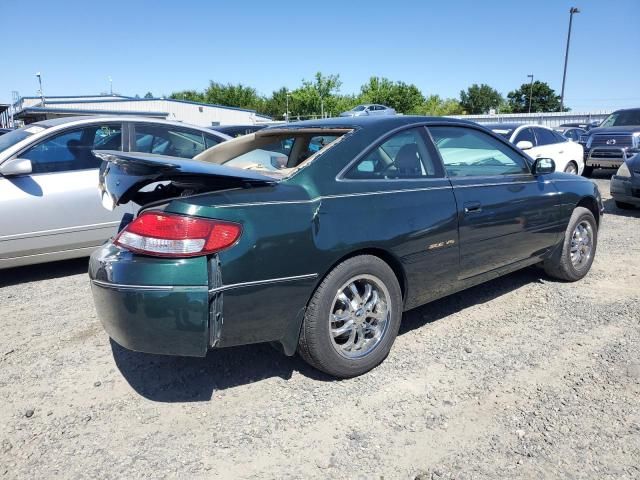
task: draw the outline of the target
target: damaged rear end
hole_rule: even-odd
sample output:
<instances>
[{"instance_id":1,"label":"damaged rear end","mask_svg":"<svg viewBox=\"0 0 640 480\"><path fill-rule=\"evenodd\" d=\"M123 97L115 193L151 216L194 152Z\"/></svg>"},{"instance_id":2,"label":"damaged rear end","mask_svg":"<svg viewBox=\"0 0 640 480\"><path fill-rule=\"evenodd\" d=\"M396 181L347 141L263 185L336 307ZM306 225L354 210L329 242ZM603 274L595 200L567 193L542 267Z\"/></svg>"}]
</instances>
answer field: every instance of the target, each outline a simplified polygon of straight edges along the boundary
<instances>
[{"instance_id":1,"label":"damaged rear end","mask_svg":"<svg viewBox=\"0 0 640 480\"><path fill-rule=\"evenodd\" d=\"M103 161L100 171L100 189L104 208L111 209L131 201L141 206L138 216L123 223L119 233L91 256L89 270L94 300L99 317L109 336L122 346L137 351L185 356L202 356L218 342L220 327L215 323L220 321L221 301L209 292L221 283L217 253L237 243L242 233L242 225L238 223L170 212L167 208L173 201L204 193L233 191L275 185L276 179L256 172L202 162L155 155L101 151L95 152Z\"/></svg>"}]
</instances>

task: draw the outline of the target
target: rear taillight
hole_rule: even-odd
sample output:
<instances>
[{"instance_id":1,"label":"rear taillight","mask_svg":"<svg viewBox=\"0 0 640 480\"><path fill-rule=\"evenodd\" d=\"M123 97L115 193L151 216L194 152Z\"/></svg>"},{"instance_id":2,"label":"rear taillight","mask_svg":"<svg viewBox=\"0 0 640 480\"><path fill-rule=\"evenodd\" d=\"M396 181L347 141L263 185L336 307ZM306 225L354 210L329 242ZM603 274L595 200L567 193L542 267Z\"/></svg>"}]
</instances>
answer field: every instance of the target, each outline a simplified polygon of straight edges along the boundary
<instances>
[{"instance_id":1,"label":"rear taillight","mask_svg":"<svg viewBox=\"0 0 640 480\"><path fill-rule=\"evenodd\" d=\"M205 255L214 253L229 247L236 243L241 234L241 226L235 223L166 213L155 211L148 211L143 213L125 227L115 238L114 243L132 251L152 256L171 257L185 257Z\"/></svg>"}]
</instances>

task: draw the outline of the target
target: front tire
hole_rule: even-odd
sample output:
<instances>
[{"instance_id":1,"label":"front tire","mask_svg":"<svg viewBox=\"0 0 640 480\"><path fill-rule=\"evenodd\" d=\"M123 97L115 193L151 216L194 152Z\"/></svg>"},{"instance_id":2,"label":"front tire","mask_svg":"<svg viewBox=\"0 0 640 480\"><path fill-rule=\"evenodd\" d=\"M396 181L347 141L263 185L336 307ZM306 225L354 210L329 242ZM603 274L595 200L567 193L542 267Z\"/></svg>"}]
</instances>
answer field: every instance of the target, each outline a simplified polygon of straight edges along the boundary
<instances>
[{"instance_id":1,"label":"front tire","mask_svg":"<svg viewBox=\"0 0 640 480\"><path fill-rule=\"evenodd\" d=\"M578 173L578 167L575 161L569 161L564 170L565 173L568 173L577 175Z\"/></svg>"},{"instance_id":2,"label":"front tire","mask_svg":"<svg viewBox=\"0 0 640 480\"><path fill-rule=\"evenodd\" d=\"M314 293L307 307L298 344L298 352L307 363L324 372L339 378L348 378L360 375L374 368L386 358L397 335L402 315L402 294L395 274L385 261L371 255L361 255L346 260L334 268L324 279Z\"/></svg>"},{"instance_id":3,"label":"front tire","mask_svg":"<svg viewBox=\"0 0 640 480\"><path fill-rule=\"evenodd\" d=\"M583 176L589 178L592 176L594 167L590 166L585 166L582 174Z\"/></svg>"},{"instance_id":4,"label":"front tire","mask_svg":"<svg viewBox=\"0 0 640 480\"><path fill-rule=\"evenodd\" d=\"M582 207L576 207L573 212L567 228L561 248L551 257L544 262L544 268L547 274L555 278L567 281L576 281L582 279L588 272L592 265L597 245L597 223L591 211Z\"/></svg>"}]
</instances>

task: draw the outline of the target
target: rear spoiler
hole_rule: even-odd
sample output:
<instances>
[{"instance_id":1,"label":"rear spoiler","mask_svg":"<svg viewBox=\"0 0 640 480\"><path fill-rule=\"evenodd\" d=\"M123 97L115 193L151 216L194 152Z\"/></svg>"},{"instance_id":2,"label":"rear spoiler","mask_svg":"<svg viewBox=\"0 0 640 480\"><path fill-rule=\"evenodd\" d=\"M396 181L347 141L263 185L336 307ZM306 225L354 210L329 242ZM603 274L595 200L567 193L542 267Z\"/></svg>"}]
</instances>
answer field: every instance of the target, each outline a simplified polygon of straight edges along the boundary
<instances>
[{"instance_id":1,"label":"rear spoiler","mask_svg":"<svg viewBox=\"0 0 640 480\"><path fill-rule=\"evenodd\" d=\"M254 171L200 161L161 155L103 150L97 150L92 153L102 161L99 174L99 186L103 206L109 210L113 210L116 206L132 201L142 205L146 202L140 200L148 193L139 191L151 183L177 180L187 182L193 182L203 186L211 184L212 190L233 187L267 185L277 183L279 179Z\"/></svg>"}]
</instances>

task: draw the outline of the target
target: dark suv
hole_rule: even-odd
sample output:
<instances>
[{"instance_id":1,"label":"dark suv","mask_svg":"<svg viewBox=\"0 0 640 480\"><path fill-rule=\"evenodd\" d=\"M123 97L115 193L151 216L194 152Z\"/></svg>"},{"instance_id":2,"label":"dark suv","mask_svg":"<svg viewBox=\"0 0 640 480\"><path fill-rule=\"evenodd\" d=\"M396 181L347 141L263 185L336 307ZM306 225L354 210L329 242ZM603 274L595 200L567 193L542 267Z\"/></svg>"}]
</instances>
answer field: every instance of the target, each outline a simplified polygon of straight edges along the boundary
<instances>
[{"instance_id":1,"label":"dark suv","mask_svg":"<svg viewBox=\"0 0 640 480\"><path fill-rule=\"evenodd\" d=\"M618 168L626 160L640 151L640 108L617 110L604 120L599 127L591 129L587 134L581 136L579 142L584 146L584 158L585 166L583 175L590 176L594 168Z\"/></svg>"}]
</instances>

